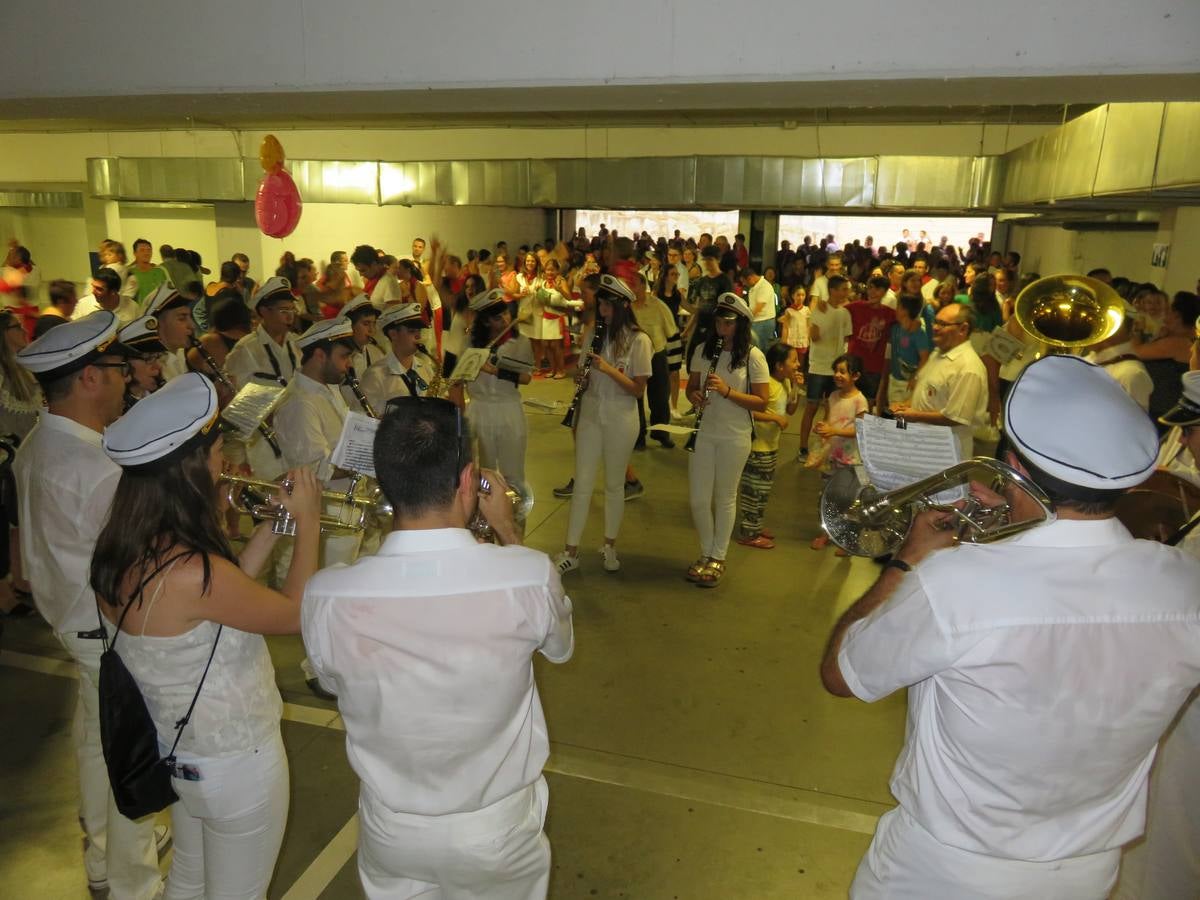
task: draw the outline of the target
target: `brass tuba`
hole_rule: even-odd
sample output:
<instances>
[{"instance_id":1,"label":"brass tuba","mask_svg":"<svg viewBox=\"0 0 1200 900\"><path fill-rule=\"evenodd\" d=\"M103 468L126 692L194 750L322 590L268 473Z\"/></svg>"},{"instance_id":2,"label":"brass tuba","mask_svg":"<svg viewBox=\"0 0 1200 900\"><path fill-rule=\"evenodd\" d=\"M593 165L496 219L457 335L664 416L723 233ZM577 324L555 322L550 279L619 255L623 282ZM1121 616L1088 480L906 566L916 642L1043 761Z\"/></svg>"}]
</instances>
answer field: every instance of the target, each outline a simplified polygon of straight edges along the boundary
<instances>
[{"instance_id":1,"label":"brass tuba","mask_svg":"<svg viewBox=\"0 0 1200 900\"><path fill-rule=\"evenodd\" d=\"M1020 327L1036 340L1049 346L1052 352L1074 351L1106 340L1118 331L1125 316L1126 303L1112 288L1100 281L1080 275L1064 274L1043 277L1026 286L1016 298L1013 315Z\"/></svg>"}]
</instances>

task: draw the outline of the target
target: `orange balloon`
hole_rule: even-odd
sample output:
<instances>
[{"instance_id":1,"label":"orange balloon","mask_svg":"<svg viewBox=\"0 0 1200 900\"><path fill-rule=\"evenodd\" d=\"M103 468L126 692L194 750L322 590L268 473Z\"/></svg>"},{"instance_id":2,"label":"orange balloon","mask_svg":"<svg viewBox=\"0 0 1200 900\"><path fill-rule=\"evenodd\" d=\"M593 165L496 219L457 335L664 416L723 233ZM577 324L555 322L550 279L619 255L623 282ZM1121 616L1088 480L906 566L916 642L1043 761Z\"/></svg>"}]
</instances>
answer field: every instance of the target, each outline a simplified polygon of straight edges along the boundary
<instances>
[{"instance_id":1,"label":"orange balloon","mask_svg":"<svg viewBox=\"0 0 1200 900\"><path fill-rule=\"evenodd\" d=\"M283 148L275 136L269 134L264 137L260 147L259 155L260 163L264 171L270 173L282 164L285 158Z\"/></svg>"}]
</instances>

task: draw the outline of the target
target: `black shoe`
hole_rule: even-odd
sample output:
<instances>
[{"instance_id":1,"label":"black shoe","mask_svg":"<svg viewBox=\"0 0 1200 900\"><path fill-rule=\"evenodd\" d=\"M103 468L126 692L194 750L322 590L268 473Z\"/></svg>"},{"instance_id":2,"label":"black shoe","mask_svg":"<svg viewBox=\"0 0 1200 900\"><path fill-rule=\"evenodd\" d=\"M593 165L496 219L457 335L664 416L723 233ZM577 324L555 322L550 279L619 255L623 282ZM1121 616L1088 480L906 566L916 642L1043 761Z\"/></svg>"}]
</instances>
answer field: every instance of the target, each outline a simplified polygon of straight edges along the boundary
<instances>
[{"instance_id":1,"label":"black shoe","mask_svg":"<svg viewBox=\"0 0 1200 900\"><path fill-rule=\"evenodd\" d=\"M320 684L318 679L314 677L306 680L306 685L313 694L320 699L331 701L337 701L337 695L325 690Z\"/></svg>"},{"instance_id":2,"label":"black shoe","mask_svg":"<svg viewBox=\"0 0 1200 900\"><path fill-rule=\"evenodd\" d=\"M639 479L632 481L627 481L624 486L624 499L627 501L639 498L644 495L645 491L643 486Z\"/></svg>"},{"instance_id":3,"label":"black shoe","mask_svg":"<svg viewBox=\"0 0 1200 900\"><path fill-rule=\"evenodd\" d=\"M634 448L635 451L641 451L646 449L646 442L644 437L639 437L635 443Z\"/></svg>"},{"instance_id":4,"label":"black shoe","mask_svg":"<svg viewBox=\"0 0 1200 900\"><path fill-rule=\"evenodd\" d=\"M569 498L573 495L574 481L573 476L564 486L553 488L552 492L555 497L562 499Z\"/></svg>"}]
</instances>

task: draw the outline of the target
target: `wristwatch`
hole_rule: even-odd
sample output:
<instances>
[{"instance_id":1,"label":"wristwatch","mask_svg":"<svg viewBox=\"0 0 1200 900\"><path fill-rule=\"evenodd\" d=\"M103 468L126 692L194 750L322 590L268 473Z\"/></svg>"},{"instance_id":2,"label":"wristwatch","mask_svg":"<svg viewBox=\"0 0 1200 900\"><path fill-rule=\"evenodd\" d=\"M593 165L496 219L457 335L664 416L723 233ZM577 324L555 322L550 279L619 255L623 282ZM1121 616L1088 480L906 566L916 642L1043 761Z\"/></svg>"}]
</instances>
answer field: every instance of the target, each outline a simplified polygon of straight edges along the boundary
<instances>
[{"instance_id":1,"label":"wristwatch","mask_svg":"<svg viewBox=\"0 0 1200 900\"><path fill-rule=\"evenodd\" d=\"M884 564L883 569L894 568L906 573L912 571L912 566L900 559L895 557L893 557Z\"/></svg>"}]
</instances>

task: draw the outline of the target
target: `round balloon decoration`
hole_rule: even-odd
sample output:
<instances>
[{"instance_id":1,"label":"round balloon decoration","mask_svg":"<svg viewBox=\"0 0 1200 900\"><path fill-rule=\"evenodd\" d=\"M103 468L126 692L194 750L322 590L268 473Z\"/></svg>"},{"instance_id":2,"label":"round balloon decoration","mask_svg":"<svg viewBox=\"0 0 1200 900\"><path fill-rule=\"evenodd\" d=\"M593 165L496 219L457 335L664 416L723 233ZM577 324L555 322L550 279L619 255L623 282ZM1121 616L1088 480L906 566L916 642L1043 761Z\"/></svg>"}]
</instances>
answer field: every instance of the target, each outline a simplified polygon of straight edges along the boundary
<instances>
[{"instance_id":1,"label":"round balloon decoration","mask_svg":"<svg viewBox=\"0 0 1200 900\"><path fill-rule=\"evenodd\" d=\"M265 174L258 187L255 200L255 212L257 224L262 232L269 237L282 238L291 234L299 223L302 212L302 201L298 190L291 176L283 167L285 156L281 145L273 135L266 135L260 148L259 158Z\"/></svg>"}]
</instances>

